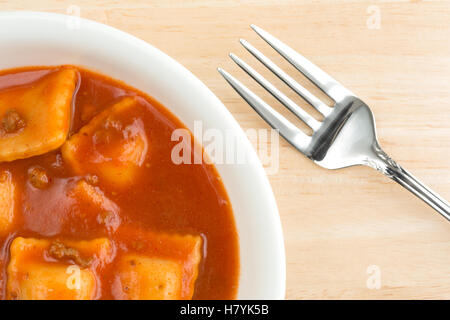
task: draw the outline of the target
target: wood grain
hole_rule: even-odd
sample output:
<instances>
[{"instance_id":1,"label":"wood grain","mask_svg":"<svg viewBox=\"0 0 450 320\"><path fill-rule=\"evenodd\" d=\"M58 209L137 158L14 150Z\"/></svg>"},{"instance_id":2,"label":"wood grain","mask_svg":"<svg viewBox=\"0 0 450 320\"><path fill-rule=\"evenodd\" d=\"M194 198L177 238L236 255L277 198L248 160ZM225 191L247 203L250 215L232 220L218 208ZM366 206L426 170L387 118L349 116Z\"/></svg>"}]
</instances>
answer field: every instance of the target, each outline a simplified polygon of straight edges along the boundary
<instances>
[{"instance_id":1,"label":"wood grain","mask_svg":"<svg viewBox=\"0 0 450 320\"><path fill-rule=\"evenodd\" d=\"M384 149L405 167L446 198L450 198L450 1L288 1L220 1L170 0L148 1L87 0L70 2L45 0L31 1L0 1L0 10L34 10L66 13L70 4L79 6L82 16L111 25L141 38L159 48L183 64L204 82L224 102L243 128L267 128L266 124L227 86L215 69L220 66L235 74L270 103L274 101L230 62L227 55L230 50L243 57L277 84L276 80L261 68L238 44L239 37L246 38L290 72L293 77L304 83L303 79L262 42L247 26L253 22L276 35L333 75L370 105L376 117L379 137ZM319 168L299 154L284 141L280 141L280 160L278 173L269 176L278 203L284 230L287 255L287 299L396 298L450 298L450 224L420 201L394 183L367 168L351 168L338 171L329 171ZM369 289L366 283L369 276L366 269L372 265L378 266L381 273L381 289ZM373 4L379 9L381 20L379 29L367 28Z\"/></svg>"}]
</instances>

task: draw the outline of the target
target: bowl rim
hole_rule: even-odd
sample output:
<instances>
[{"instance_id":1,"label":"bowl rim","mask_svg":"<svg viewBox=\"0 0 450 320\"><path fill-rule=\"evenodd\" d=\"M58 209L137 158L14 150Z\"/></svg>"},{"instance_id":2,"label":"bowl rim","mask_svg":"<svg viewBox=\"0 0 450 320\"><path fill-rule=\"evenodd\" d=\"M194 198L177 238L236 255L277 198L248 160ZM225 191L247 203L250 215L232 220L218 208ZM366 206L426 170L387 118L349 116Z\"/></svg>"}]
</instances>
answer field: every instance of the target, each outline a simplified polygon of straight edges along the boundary
<instances>
[{"instance_id":1,"label":"bowl rim","mask_svg":"<svg viewBox=\"0 0 450 320\"><path fill-rule=\"evenodd\" d=\"M270 289L258 296L258 298L269 299L284 299L286 287L286 260L282 227L280 218L274 195L267 176L261 163L254 149L243 130L227 108L207 86L177 61L145 41L118 29L86 18L79 18L84 27L96 33L107 35L135 47L157 56L160 61L164 61L171 70L177 72L177 76L184 79L195 87L196 92L200 94L211 103L207 105L220 115L225 125L233 130L251 160L252 171L248 173L252 179L261 202L266 210L263 215L267 220L263 225L270 241L271 249L267 251L274 255L265 260L271 264L271 274L264 275L270 283ZM19 21L30 21L46 23L66 23L67 19L74 17L63 14L31 11L2 11L0 15L0 24L15 23ZM253 299L247 295L241 298L239 289L237 298ZM240 247L240 256L242 262L242 255L247 253L242 252ZM162 102L167 109L172 112L169 106ZM4 34L0 32L0 43ZM186 122L175 114L184 124ZM241 237L239 237L239 245L241 248ZM150 92L150 96L155 96ZM216 166L219 172L218 164Z\"/></svg>"}]
</instances>

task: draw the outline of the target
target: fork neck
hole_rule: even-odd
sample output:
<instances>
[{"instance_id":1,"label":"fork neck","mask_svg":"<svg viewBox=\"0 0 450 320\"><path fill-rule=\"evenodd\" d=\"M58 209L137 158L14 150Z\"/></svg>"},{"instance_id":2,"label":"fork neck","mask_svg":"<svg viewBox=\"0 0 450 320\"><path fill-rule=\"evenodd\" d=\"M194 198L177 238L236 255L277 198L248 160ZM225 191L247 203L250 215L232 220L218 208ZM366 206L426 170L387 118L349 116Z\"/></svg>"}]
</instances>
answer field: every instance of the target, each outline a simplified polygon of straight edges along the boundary
<instances>
[{"instance_id":1,"label":"fork neck","mask_svg":"<svg viewBox=\"0 0 450 320\"><path fill-rule=\"evenodd\" d=\"M401 166L384 152L376 140L372 146L371 151L371 155L364 159L363 164L373 168L387 176L391 178L395 176L397 172L403 170Z\"/></svg>"},{"instance_id":2,"label":"fork neck","mask_svg":"<svg viewBox=\"0 0 450 320\"><path fill-rule=\"evenodd\" d=\"M375 142L372 147L373 154L364 161L364 164L373 168L387 176L401 185L421 199L437 211L448 220L450 221L450 204L444 199L425 185L403 168L383 151L377 142Z\"/></svg>"}]
</instances>

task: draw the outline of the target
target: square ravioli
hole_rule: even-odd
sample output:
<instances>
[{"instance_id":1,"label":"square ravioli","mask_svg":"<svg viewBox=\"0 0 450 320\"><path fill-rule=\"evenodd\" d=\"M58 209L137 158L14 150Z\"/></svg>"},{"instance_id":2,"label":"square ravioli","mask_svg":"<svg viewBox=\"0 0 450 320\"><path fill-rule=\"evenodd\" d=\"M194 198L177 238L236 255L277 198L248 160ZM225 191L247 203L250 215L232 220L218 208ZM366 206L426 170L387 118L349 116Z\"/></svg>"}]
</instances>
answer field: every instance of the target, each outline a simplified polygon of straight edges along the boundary
<instances>
[{"instance_id":1,"label":"square ravioli","mask_svg":"<svg viewBox=\"0 0 450 320\"><path fill-rule=\"evenodd\" d=\"M98 288L96 270L110 262L112 255L112 248L108 239L103 238L86 241L67 241L27 238L19 237L13 240L10 249L10 260L7 269L6 299L32 300L81 300L94 299L97 295Z\"/></svg>"},{"instance_id":2,"label":"square ravioli","mask_svg":"<svg viewBox=\"0 0 450 320\"><path fill-rule=\"evenodd\" d=\"M87 211L92 212L92 211L97 213L97 217L96 219L98 223L106 227L107 230L111 232L115 231L120 226L121 220L119 214L120 210L118 206L104 194L100 188L89 183L83 179L76 182L74 187L69 192L70 196L89 208L84 207L82 208L83 212Z\"/></svg>"},{"instance_id":3,"label":"square ravioli","mask_svg":"<svg viewBox=\"0 0 450 320\"><path fill-rule=\"evenodd\" d=\"M117 267L119 274L120 289L122 293L121 299L138 300L175 300L181 298L181 291L183 275L182 265L174 261L165 259L146 257L146 256L130 254L121 258Z\"/></svg>"},{"instance_id":4,"label":"square ravioli","mask_svg":"<svg viewBox=\"0 0 450 320\"><path fill-rule=\"evenodd\" d=\"M16 194L16 189L15 184L9 171L0 171L0 236L5 235L12 228L15 218Z\"/></svg>"},{"instance_id":5,"label":"square ravioli","mask_svg":"<svg viewBox=\"0 0 450 320\"><path fill-rule=\"evenodd\" d=\"M93 185L87 182L87 181L83 179L76 182L74 188L70 191L70 195L84 202L89 203L97 207L102 210L107 211L119 212L119 209L115 203L105 196L105 195L100 189L100 188Z\"/></svg>"},{"instance_id":6,"label":"square ravioli","mask_svg":"<svg viewBox=\"0 0 450 320\"><path fill-rule=\"evenodd\" d=\"M113 295L118 299L141 300L160 300L191 299L193 295L195 284L198 274L198 270L201 259L201 249L202 241L200 236L160 235L153 234L147 236L146 239L138 237L133 241L134 252L125 254L119 258L116 267L116 275L113 286Z\"/></svg>"},{"instance_id":7,"label":"square ravioli","mask_svg":"<svg viewBox=\"0 0 450 320\"><path fill-rule=\"evenodd\" d=\"M138 168L142 166L147 154L148 143L142 119L134 115L139 111L140 106L136 99L131 97L126 97L94 117L88 124L81 128L79 132L71 137L62 147L62 154L65 161L71 166L75 173L81 175L89 173L94 174L118 187L129 186L137 174Z\"/></svg>"},{"instance_id":8,"label":"square ravioli","mask_svg":"<svg viewBox=\"0 0 450 320\"><path fill-rule=\"evenodd\" d=\"M60 147L66 139L69 131L71 120L72 98L75 91L78 79L77 70L70 68L64 68L45 76L29 86L23 86L0 92L0 162L26 158L43 154Z\"/></svg>"}]
</instances>

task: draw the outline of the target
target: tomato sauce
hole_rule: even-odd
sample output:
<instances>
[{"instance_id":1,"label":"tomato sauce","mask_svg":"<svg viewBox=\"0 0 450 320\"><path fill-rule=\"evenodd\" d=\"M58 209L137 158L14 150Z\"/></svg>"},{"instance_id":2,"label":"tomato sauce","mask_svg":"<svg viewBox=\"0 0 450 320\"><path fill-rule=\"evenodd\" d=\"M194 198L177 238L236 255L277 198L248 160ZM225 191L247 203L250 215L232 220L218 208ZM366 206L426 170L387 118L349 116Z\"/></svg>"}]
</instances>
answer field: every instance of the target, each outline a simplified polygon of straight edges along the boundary
<instances>
[{"instance_id":1,"label":"tomato sauce","mask_svg":"<svg viewBox=\"0 0 450 320\"><path fill-rule=\"evenodd\" d=\"M79 74L78 87L73 99L72 121L69 136L75 134L95 116L124 97L134 97L142 107L136 116L143 122L148 142L148 150L145 160L132 184L119 190L106 181L98 180L98 186L111 201L120 208L117 225L114 230L102 227L93 213L94 208L76 203L65 190L79 178L64 161L60 149L35 157L0 163L0 170L8 170L17 182L16 218L13 230L4 236L0 236L0 299L6 299L7 267L11 257L9 247L13 239L19 236L40 239L51 239L64 238L76 240L87 240L102 237L107 238L115 244L115 260L129 251L137 237L146 232L187 235L200 235L202 239L202 257L198 272L193 299L234 299L237 293L239 265L238 239L230 201L215 167L209 164L174 164L171 159L172 148L179 142L171 140L172 131L186 127L162 105L147 95L121 82L82 68L75 67ZM29 67L0 72L0 91L18 87L32 87L35 82L62 67ZM101 288L96 299L112 299L116 297L113 286L115 274L114 262L110 262L97 276ZM44 169L50 180L49 188L35 189L29 182L29 170L36 167ZM191 154L195 149L192 144ZM175 256L177 251L173 248Z\"/></svg>"}]
</instances>

